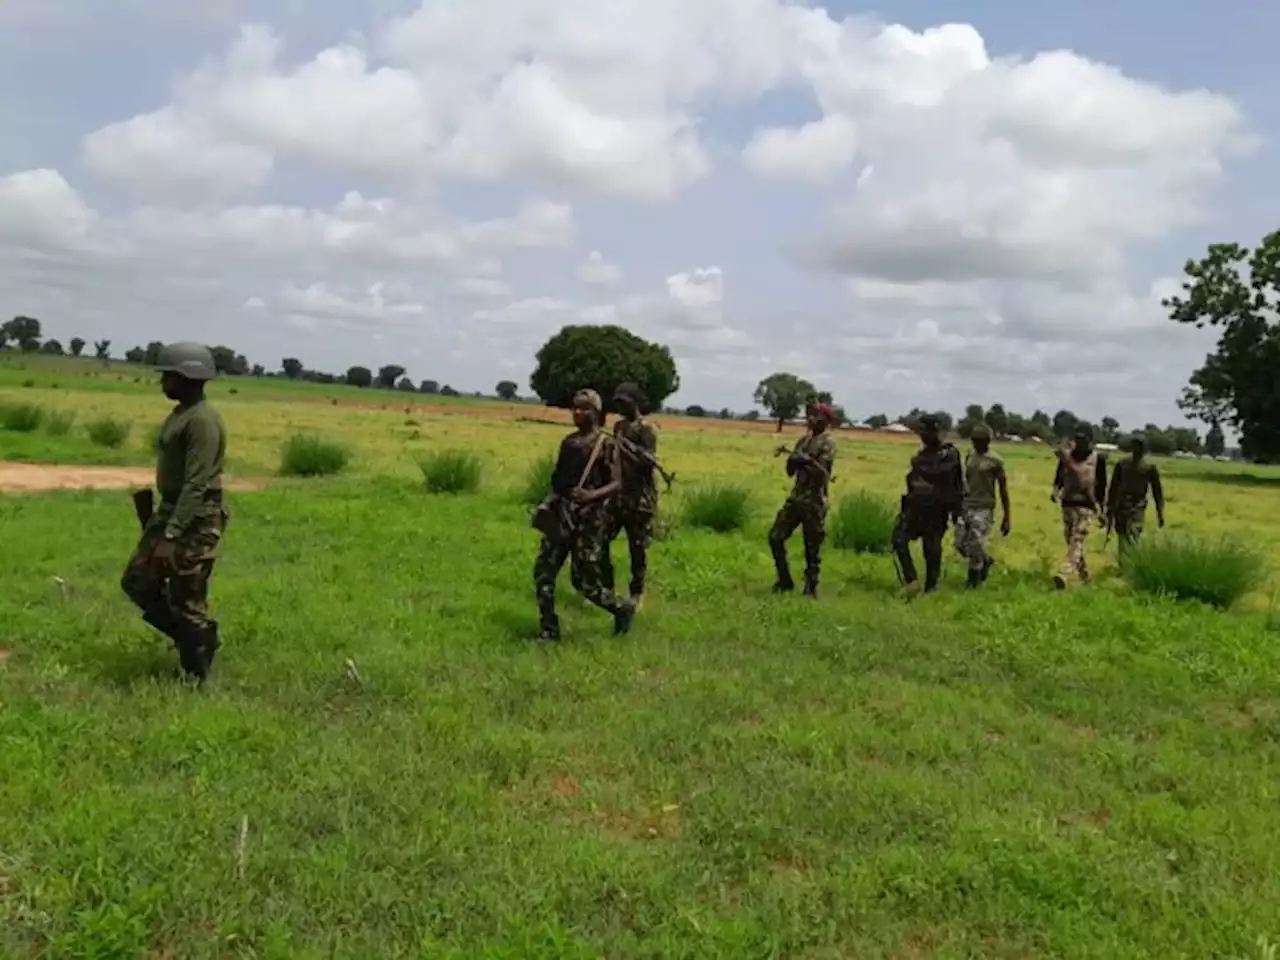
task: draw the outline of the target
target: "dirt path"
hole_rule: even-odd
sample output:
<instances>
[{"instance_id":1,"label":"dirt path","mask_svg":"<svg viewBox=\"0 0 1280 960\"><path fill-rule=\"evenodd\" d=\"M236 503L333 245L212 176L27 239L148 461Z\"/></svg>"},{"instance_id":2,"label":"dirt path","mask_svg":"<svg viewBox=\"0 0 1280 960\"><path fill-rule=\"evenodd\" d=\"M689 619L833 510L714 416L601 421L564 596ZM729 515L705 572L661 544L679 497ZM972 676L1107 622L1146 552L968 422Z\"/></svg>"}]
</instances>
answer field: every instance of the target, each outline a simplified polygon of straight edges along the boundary
<instances>
[{"instance_id":1,"label":"dirt path","mask_svg":"<svg viewBox=\"0 0 1280 960\"><path fill-rule=\"evenodd\" d=\"M0 493L29 493L71 489L112 489L149 487L154 483L155 473L154 468L126 467L103 467L0 462ZM243 481L228 481L227 488L233 490L255 489L257 485Z\"/></svg>"}]
</instances>

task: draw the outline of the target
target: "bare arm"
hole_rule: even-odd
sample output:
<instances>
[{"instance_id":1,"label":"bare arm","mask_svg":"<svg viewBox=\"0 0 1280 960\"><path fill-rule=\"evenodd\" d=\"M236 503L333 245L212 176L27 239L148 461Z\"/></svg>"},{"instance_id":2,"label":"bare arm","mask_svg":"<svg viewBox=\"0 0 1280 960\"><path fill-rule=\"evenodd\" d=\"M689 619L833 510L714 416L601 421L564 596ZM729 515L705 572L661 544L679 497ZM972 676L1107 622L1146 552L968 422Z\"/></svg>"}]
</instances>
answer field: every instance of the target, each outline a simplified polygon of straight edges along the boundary
<instances>
[{"instance_id":1,"label":"bare arm","mask_svg":"<svg viewBox=\"0 0 1280 960\"><path fill-rule=\"evenodd\" d=\"M1107 500L1108 485L1107 470L1107 461L1103 456L1098 456L1097 470L1095 480L1095 502L1100 506L1106 504Z\"/></svg>"},{"instance_id":2,"label":"bare arm","mask_svg":"<svg viewBox=\"0 0 1280 960\"><path fill-rule=\"evenodd\" d=\"M1157 513L1158 522L1163 526L1164 520L1164 509L1165 503L1161 477L1157 468L1153 464L1151 468L1150 482L1151 490Z\"/></svg>"},{"instance_id":3,"label":"bare arm","mask_svg":"<svg viewBox=\"0 0 1280 960\"><path fill-rule=\"evenodd\" d=\"M1006 470L1002 467L997 475L997 482L1005 528L1007 528L1011 520L1011 507Z\"/></svg>"}]
</instances>

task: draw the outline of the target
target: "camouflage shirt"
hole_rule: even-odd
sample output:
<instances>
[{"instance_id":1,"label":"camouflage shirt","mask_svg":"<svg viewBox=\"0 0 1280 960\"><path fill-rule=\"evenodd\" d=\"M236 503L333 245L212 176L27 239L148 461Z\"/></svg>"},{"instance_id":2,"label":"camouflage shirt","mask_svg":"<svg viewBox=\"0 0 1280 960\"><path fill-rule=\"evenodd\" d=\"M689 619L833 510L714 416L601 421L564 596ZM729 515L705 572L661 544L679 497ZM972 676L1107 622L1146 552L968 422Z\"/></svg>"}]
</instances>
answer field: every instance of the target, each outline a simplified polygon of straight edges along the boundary
<instances>
[{"instance_id":1,"label":"camouflage shirt","mask_svg":"<svg viewBox=\"0 0 1280 960\"><path fill-rule=\"evenodd\" d=\"M908 507L923 510L953 511L960 507L965 487L964 483L963 466L959 452L953 444L945 443L936 448L922 447L912 458L906 480L907 492L903 502Z\"/></svg>"},{"instance_id":2,"label":"camouflage shirt","mask_svg":"<svg viewBox=\"0 0 1280 960\"><path fill-rule=\"evenodd\" d=\"M800 502L825 503L836 453L835 442L829 433L825 431L818 434L808 434L798 440L788 460L788 472L794 475L795 481L790 500Z\"/></svg>"},{"instance_id":3,"label":"camouflage shirt","mask_svg":"<svg viewBox=\"0 0 1280 960\"><path fill-rule=\"evenodd\" d=\"M216 515L221 508L222 474L226 448L226 431L221 417L205 399L189 405L178 405L163 423L156 440L157 458L156 485L161 501L156 518L165 522L164 536L172 540L184 534L194 521Z\"/></svg>"},{"instance_id":4,"label":"camouflage shirt","mask_svg":"<svg viewBox=\"0 0 1280 960\"><path fill-rule=\"evenodd\" d=\"M619 471L617 446L608 434L597 430L588 434L572 433L562 441L558 455L551 486L554 495L567 498L580 483L587 490L599 489L613 482ZM601 446L590 472L583 481L583 475L598 439Z\"/></svg>"},{"instance_id":5,"label":"camouflage shirt","mask_svg":"<svg viewBox=\"0 0 1280 960\"><path fill-rule=\"evenodd\" d=\"M657 433L652 424L642 418L634 420L618 419L614 426L614 436L625 442L618 443L621 468L622 486L620 501L632 509L652 512L657 506L657 490L654 466L639 453L628 449L629 444L656 456L657 444Z\"/></svg>"},{"instance_id":6,"label":"camouflage shirt","mask_svg":"<svg viewBox=\"0 0 1280 960\"><path fill-rule=\"evenodd\" d=\"M1158 508L1163 509L1163 491L1158 468L1152 463L1145 461L1135 461L1130 459L1119 462L1113 471L1108 508L1111 514L1125 516L1140 513L1147 507L1147 495L1149 490L1156 501Z\"/></svg>"}]
</instances>

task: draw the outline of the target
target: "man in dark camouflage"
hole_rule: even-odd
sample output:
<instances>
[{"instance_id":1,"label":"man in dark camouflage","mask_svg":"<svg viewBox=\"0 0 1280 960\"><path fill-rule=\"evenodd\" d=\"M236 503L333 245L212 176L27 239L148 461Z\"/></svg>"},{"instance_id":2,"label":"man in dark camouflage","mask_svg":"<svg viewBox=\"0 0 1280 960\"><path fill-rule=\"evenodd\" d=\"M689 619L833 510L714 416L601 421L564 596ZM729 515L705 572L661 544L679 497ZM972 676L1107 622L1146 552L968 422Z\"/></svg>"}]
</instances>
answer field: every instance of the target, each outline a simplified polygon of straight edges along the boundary
<instances>
[{"instance_id":1,"label":"man in dark camouflage","mask_svg":"<svg viewBox=\"0 0 1280 960\"><path fill-rule=\"evenodd\" d=\"M835 413L829 405L812 402L807 409L808 433L798 440L786 463L787 475L794 478L793 491L776 516L768 540L775 564L777 579L773 588L775 592L787 592L795 590L785 544L798 526L802 529L805 555L804 595L817 597L821 560L821 546L825 537L825 522L828 510L828 491L837 449L828 429L835 421Z\"/></svg>"},{"instance_id":2,"label":"man in dark camouflage","mask_svg":"<svg viewBox=\"0 0 1280 960\"><path fill-rule=\"evenodd\" d=\"M1160 474L1156 465L1146 460L1146 437L1140 433L1131 437L1131 457L1118 463L1112 474L1107 506L1108 519L1119 539L1119 554L1122 562L1139 542L1144 530L1148 491L1155 503L1158 527L1163 528L1165 523L1164 496Z\"/></svg>"},{"instance_id":3,"label":"man in dark camouflage","mask_svg":"<svg viewBox=\"0 0 1280 960\"><path fill-rule=\"evenodd\" d=\"M617 446L600 425L602 402L595 390L580 390L573 399L573 416L576 430L562 441L551 481L551 497L545 506L563 512L567 522L555 535L544 532L534 568L534 583L540 618L540 639L546 642L560 640L560 627L555 608L556 579L566 560L572 557L577 589L589 602L614 615L614 634L627 633L635 613L635 604L616 597L603 581L602 561L609 513L607 501L621 489L621 466Z\"/></svg>"},{"instance_id":4,"label":"man in dark camouflage","mask_svg":"<svg viewBox=\"0 0 1280 960\"><path fill-rule=\"evenodd\" d=\"M143 612L143 620L175 642L184 674L203 683L220 644L217 621L209 618L207 604L208 586L229 516L223 498L222 473L226 449L226 429L218 413L205 398L205 383L216 376L215 362L209 349L194 343L174 343L163 348L158 364L164 394L177 404L160 429L157 441L156 487L162 503L147 523L120 582L123 590Z\"/></svg>"},{"instance_id":5,"label":"man in dark camouflage","mask_svg":"<svg viewBox=\"0 0 1280 960\"><path fill-rule=\"evenodd\" d=\"M611 591L614 587L614 570L610 554L611 543L625 530L630 556L630 598L638 609L642 601L647 573L647 552L651 543L658 498L654 464L658 442L655 427L640 413L644 395L636 383L624 383L617 388L613 400L621 416L615 423L614 436L619 451L622 473L621 490L610 502L610 513L603 556L603 583Z\"/></svg>"},{"instance_id":6,"label":"man in dark camouflage","mask_svg":"<svg viewBox=\"0 0 1280 960\"><path fill-rule=\"evenodd\" d=\"M949 520L959 518L964 487L962 463L958 450L951 444L942 442L939 419L928 413L921 418L919 426L922 447L912 458L906 479L907 491L901 500L900 512L893 533L892 544L904 596L914 597L922 591L910 550L910 542L920 538L926 568L923 592L936 590L941 574L942 544Z\"/></svg>"}]
</instances>

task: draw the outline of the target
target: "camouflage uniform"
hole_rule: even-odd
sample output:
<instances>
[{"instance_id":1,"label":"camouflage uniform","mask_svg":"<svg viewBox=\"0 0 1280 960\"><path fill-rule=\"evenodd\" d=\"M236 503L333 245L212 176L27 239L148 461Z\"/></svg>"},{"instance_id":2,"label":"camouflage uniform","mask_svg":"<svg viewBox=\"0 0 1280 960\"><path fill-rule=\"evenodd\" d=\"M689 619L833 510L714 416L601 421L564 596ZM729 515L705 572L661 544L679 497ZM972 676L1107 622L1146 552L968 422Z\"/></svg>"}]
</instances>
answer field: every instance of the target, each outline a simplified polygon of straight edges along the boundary
<instances>
[{"instance_id":1,"label":"camouflage uniform","mask_svg":"<svg viewBox=\"0 0 1280 960\"><path fill-rule=\"evenodd\" d=\"M1160 475L1157 467L1144 459L1132 459L1119 462L1116 467L1111 481L1108 512L1119 540L1118 546L1122 561L1139 542L1144 529L1148 490L1156 501L1158 511L1162 518L1164 500Z\"/></svg>"},{"instance_id":2,"label":"camouflage uniform","mask_svg":"<svg viewBox=\"0 0 1280 960\"><path fill-rule=\"evenodd\" d=\"M560 631L555 605L556 581L565 561L571 558L574 587L590 602L615 616L615 632L623 632L634 606L617 598L604 581L603 566L610 509L607 500L579 506L567 500L581 479L592 450L599 440L600 449L594 465L581 486L587 490L599 489L611 483L619 468L616 445L609 436L594 430L591 434L573 433L562 441L552 482L552 496L562 498L572 522L566 538L542 536L533 572L535 592L539 610L541 634L544 639L558 639Z\"/></svg>"},{"instance_id":3,"label":"camouflage uniform","mask_svg":"<svg viewBox=\"0 0 1280 960\"><path fill-rule=\"evenodd\" d=\"M981 453L974 449L967 457L965 463L965 492L960 515L955 525L955 548L966 560L969 571L984 575L993 562L986 549L994 520L995 496L997 486L1006 473L1002 457L989 451Z\"/></svg>"},{"instance_id":4,"label":"camouflage uniform","mask_svg":"<svg viewBox=\"0 0 1280 960\"><path fill-rule=\"evenodd\" d=\"M921 539L925 564L925 592L935 590L941 575L942 543L949 521L960 509L964 485L960 453L952 444L942 443L936 448L924 447L913 456L906 479L908 493L902 497L900 511L893 533L892 544L902 584L910 589L919 581L909 547L911 541Z\"/></svg>"},{"instance_id":5,"label":"camouflage uniform","mask_svg":"<svg viewBox=\"0 0 1280 960\"><path fill-rule=\"evenodd\" d=\"M622 470L622 490L611 500L606 535L606 546L602 558L603 582L611 591L614 587L614 572L609 547L621 532L625 531L629 550L631 575L630 593L633 598L640 597L644 592L647 569L647 552L652 540L654 519L659 501L653 466L629 451L624 444L619 444ZM634 420L619 419L614 426L615 436L656 456L657 434L653 426L641 417Z\"/></svg>"},{"instance_id":6,"label":"camouflage uniform","mask_svg":"<svg viewBox=\"0 0 1280 960\"><path fill-rule=\"evenodd\" d=\"M1054 580L1056 587L1063 589L1077 576L1082 583L1090 579L1086 551L1086 540L1091 526L1097 522L1099 505L1106 501L1106 458L1095 450L1089 450L1084 456L1065 451L1059 453L1054 489L1058 491L1061 505L1066 554L1062 565Z\"/></svg>"},{"instance_id":7,"label":"camouflage uniform","mask_svg":"<svg viewBox=\"0 0 1280 960\"><path fill-rule=\"evenodd\" d=\"M162 503L147 524L121 578L121 588L142 611L144 621L174 641L184 672L203 680L219 645L217 621L209 617L207 601L209 583L229 516L223 499L222 472L226 447L226 429L219 415L203 396L191 403L180 403L163 423L157 439L156 487ZM172 561L161 565L154 554L162 541L172 541ZM204 349L181 343L165 349ZM161 369L184 372L166 364L163 352ZM209 377L213 374L212 357L208 357Z\"/></svg>"},{"instance_id":8,"label":"camouflage uniform","mask_svg":"<svg viewBox=\"0 0 1280 960\"><path fill-rule=\"evenodd\" d=\"M806 594L816 595L821 563L821 546L825 538L825 522L828 509L828 489L836 451L835 443L828 431L804 436L798 441L787 462L787 473L795 477L793 491L777 514L769 536L769 543L777 574L776 589L791 590L794 586L786 551L786 542L798 526L802 529L806 565L804 574Z\"/></svg>"}]
</instances>

